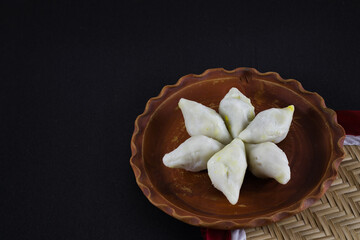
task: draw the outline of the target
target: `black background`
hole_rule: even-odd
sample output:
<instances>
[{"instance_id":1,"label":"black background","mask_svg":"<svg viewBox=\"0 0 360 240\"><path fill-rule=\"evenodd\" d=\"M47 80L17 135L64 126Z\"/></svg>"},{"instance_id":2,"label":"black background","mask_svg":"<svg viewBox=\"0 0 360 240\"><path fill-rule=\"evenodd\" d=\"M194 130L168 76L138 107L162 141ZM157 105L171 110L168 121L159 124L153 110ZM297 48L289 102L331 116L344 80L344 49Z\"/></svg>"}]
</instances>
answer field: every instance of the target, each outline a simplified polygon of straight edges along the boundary
<instances>
[{"instance_id":1,"label":"black background","mask_svg":"<svg viewBox=\"0 0 360 240\"><path fill-rule=\"evenodd\" d=\"M335 109L359 109L358 85L360 29L360 1L354 1L260 1L242 1L217 3L188 1L138 1L118 2L29 1L0 3L0 97L1 101L0 126L1 143L0 164L1 210L0 239L201 239L199 229L176 220L151 205L136 184L129 160L131 155L130 142L135 118L142 113L148 99L158 94L164 85L174 84L181 76L191 73L201 73L208 68L223 67L230 70L240 66L255 67L261 72L277 71L285 78L294 78L300 81L307 90L317 92L324 97L328 107Z\"/></svg>"}]
</instances>

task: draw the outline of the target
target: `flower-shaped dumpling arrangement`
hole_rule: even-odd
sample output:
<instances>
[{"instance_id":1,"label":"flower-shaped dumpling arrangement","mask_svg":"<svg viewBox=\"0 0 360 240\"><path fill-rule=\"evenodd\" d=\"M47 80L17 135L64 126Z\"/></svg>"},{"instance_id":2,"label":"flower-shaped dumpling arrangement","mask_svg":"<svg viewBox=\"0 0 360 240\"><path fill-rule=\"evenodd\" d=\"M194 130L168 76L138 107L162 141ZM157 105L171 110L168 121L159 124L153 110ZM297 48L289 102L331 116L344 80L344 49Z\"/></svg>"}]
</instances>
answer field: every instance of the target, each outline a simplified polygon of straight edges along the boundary
<instances>
[{"instance_id":1,"label":"flower-shaped dumpling arrangement","mask_svg":"<svg viewBox=\"0 0 360 240\"><path fill-rule=\"evenodd\" d=\"M171 168L182 168L189 171L195 172L207 169L212 184L225 195L229 202L233 205L237 203L247 167L256 176L262 178L273 178L281 184L286 184L290 179L290 169L288 165L288 160L285 154L275 143L281 142L286 136L290 127L294 111L293 105L283 108L271 108L256 114L250 100L236 88L231 88L221 101L219 107L219 114L214 110L199 103L181 98L178 104L184 117L186 130L191 137L174 150L163 157L163 164Z\"/></svg>"}]
</instances>

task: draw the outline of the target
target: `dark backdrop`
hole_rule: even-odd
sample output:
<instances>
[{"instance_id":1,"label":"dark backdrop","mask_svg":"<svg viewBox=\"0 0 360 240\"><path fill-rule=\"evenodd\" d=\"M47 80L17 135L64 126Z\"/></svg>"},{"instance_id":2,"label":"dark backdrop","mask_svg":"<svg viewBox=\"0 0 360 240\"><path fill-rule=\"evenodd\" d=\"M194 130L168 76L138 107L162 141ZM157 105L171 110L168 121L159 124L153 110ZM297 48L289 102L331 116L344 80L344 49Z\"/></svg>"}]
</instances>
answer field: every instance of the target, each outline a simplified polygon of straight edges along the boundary
<instances>
[{"instance_id":1,"label":"dark backdrop","mask_svg":"<svg viewBox=\"0 0 360 240\"><path fill-rule=\"evenodd\" d=\"M217 3L190 1L130 1L102 2L44 1L0 2L0 105L1 134L0 159L1 214L0 239L200 239L199 229L176 220L151 205L137 186L129 162L131 154L130 141L136 116L142 113L148 99L158 94L164 85L173 84L184 74L201 73L208 68L221 67L232 69L242 66L254 67L261 71L277 71L285 78L296 78L308 90L317 92L324 97L328 106L335 109L359 109L358 85L360 30L360 1L338 1L283 1L242 1Z\"/></svg>"}]
</instances>

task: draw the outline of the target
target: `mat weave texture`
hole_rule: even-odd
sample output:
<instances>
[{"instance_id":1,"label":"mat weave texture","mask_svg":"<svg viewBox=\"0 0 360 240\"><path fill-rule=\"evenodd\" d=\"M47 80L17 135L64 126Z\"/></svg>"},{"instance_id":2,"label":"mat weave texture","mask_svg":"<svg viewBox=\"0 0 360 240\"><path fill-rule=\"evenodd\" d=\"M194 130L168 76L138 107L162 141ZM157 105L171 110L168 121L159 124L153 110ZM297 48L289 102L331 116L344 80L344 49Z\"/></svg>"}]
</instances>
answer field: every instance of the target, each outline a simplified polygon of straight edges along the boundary
<instances>
[{"instance_id":1,"label":"mat weave texture","mask_svg":"<svg viewBox=\"0 0 360 240\"><path fill-rule=\"evenodd\" d=\"M345 158L339 168L338 177L323 197L309 208L302 212L294 216L285 219L277 223L261 227L251 228L245 229L248 240L281 239L307 239L305 240L316 239L328 240L332 239L336 240L341 239L347 240L354 239L360 239L360 146L344 146L346 154Z\"/></svg>"}]
</instances>

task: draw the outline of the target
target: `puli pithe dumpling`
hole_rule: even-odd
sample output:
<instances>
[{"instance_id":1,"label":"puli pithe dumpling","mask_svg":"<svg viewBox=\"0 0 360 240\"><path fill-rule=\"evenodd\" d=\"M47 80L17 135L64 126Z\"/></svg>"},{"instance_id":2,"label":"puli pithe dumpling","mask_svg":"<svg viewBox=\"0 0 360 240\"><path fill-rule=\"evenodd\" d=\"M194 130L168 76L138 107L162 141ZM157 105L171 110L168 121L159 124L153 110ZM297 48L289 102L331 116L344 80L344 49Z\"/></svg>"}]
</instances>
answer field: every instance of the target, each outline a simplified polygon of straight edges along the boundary
<instances>
[{"instance_id":1,"label":"puli pithe dumpling","mask_svg":"<svg viewBox=\"0 0 360 240\"><path fill-rule=\"evenodd\" d=\"M249 169L256 177L263 178L273 178L277 181L282 184L286 184L290 179L290 169L289 165L288 160L285 153L275 144L271 142L264 142L266 143L254 144L246 144L246 150L249 168Z\"/></svg>"},{"instance_id":2,"label":"puli pithe dumpling","mask_svg":"<svg viewBox=\"0 0 360 240\"><path fill-rule=\"evenodd\" d=\"M225 121L227 127L233 138L237 137L240 133L250 122L254 118L255 114L254 109L249 98L248 98L237 89L233 87L229 91L221 101L219 107L219 112Z\"/></svg>"},{"instance_id":3,"label":"puli pithe dumpling","mask_svg":"<svg viewBox=\"0 0 360 240\"><path fill-rule=\"evenodd\" d=\"M226 197L231 204L234 205L238 202L240 191L242 185L246 170L247 166L246 156L244 144L240 139L236 138L233 141L211 157L207 164L208 174L214 187L222 192Z\"/></svg>"},{"instance_id":4,"label":"puli pithe dumpling","mask_svg":"<svg viewBox=\"0 0 360 240\"><path fill-rule=\"evenodd\" d=\"M163 160L164 165L171 168L181 168L190 171L195 172L207 169L207 162L213 155L224 147L224 145L217 141L211 138L204 136L192 136L184 142L171 152L164 155Z\"/></svg>"},{"instance_id":5,"label":"puli pithe dumpling","mask_svg":"<svg viewBox=\"0 0 360 240\"><path fill-rule=\"evenodd\" d=\"M239 138L248 143L259 143L271 141L271 142L278 143L284 139L288 133L291 123L294 111L294 105L289 106L284 108L271 108L258 113L250 124L239 134Z\"/></svg>"},{"instance_id":6,"label":"puli pithe dumpling","mask_svg":"<svg viewBox=\"0 0 360 240\"><path fill-rule=\"evenodd\" d=\"M185 126L187 131L190 136L204 135L217 140L222 143L225 144L229 143L232 139L228 131L222 118L216 111L197 102L181 98L178 105L182 112L185 122Z\"/></svg>"}]
</instances>

